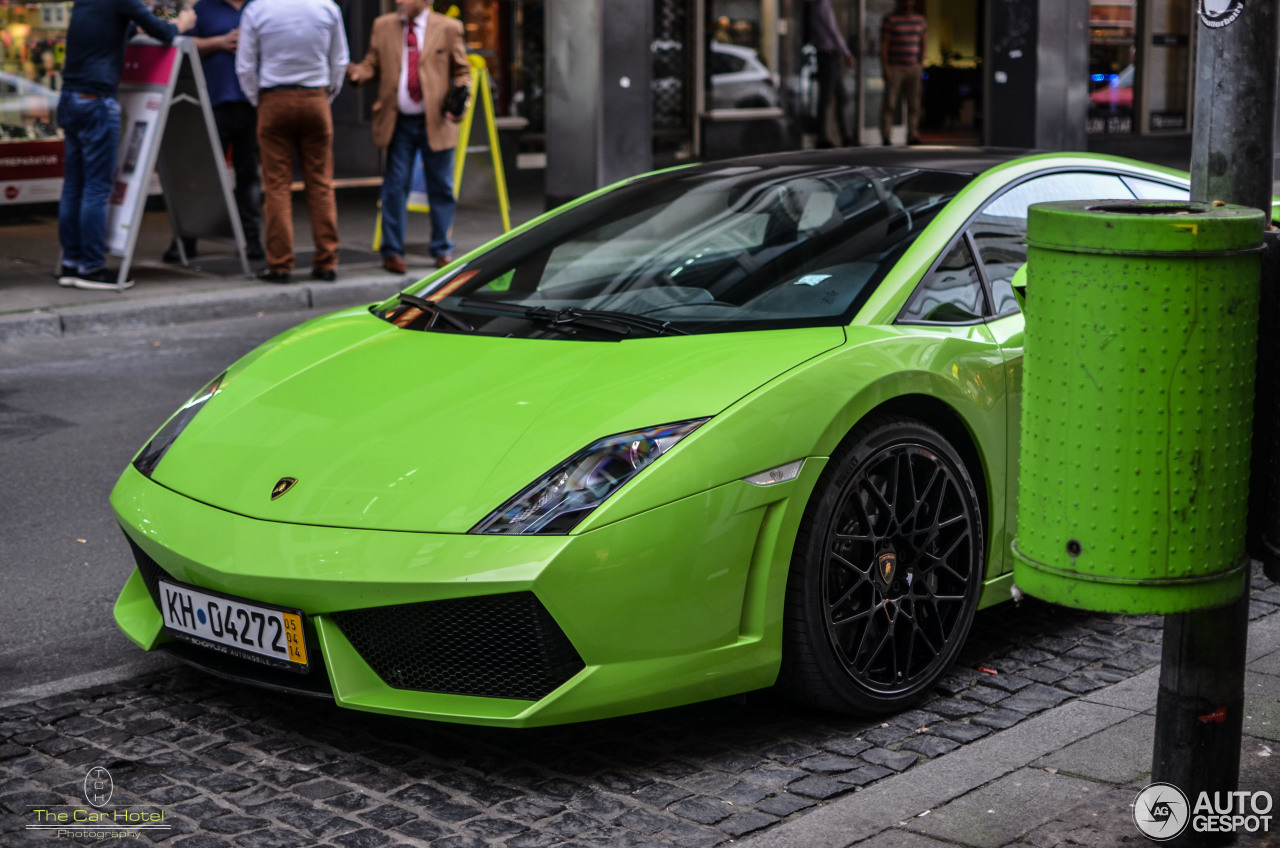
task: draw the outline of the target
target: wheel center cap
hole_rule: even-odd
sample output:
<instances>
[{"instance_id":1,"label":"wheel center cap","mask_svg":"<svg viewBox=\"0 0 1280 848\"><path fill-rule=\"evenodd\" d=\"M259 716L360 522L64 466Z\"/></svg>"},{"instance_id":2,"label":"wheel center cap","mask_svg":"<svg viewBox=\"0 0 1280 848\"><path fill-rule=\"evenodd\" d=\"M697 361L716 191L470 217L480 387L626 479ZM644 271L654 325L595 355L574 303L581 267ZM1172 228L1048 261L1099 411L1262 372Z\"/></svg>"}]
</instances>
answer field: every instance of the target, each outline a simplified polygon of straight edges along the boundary
<instances>
[{"instance_id":1,"label":"wheel center cap","mask_svg":"<svg viewBox=\"0 0 1280 848\"><path fill-rule=\"evenodd\" d=\"M876 557L876 578L884 590L890 590L898 576L899 564L896 552L892 551L883 551Z\"/></svg>"}]
</instances>

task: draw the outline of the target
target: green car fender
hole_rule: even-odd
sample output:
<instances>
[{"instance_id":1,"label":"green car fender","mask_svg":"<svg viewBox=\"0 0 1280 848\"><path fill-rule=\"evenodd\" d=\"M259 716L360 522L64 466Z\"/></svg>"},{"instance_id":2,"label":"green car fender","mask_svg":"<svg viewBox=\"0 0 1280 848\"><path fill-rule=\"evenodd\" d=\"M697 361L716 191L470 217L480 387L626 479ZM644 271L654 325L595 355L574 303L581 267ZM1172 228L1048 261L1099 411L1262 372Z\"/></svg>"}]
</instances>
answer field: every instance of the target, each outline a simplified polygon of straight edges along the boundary
<instances>
[{"instance_id":1,"label":"green car fender","mask_svg":"<svg viewBox=\"0 0 1280 848\"><path fill-rule=\"evenodd\" d=\"M687 498L722 485L748 486L745 477L801 459L805 470L794 482L757 488L757 496L742 500L742 509L761 509L750 574L744 576L742 621L780 623L796 531L829 456L858 422L881 410L921 418L952 433L959 449L979 465L970 471L985 494L989 519L987 575L992 582L1009 570L1000 540L1006 536L1005 481L1009 471L1003 449L1007 417L1006 366L985 325L930 328L937 341L929 362L916 361L918 342L907 337L915 332L883 327L850 328L856 339L800 364L751 393L700 428L593 513L575 532L586 532L664 506L677 491ZM984 605L1008 596L995 587L983 599ZM781 634L768 628L758 632L768 642Z\"/></svg>"}]
</instances>

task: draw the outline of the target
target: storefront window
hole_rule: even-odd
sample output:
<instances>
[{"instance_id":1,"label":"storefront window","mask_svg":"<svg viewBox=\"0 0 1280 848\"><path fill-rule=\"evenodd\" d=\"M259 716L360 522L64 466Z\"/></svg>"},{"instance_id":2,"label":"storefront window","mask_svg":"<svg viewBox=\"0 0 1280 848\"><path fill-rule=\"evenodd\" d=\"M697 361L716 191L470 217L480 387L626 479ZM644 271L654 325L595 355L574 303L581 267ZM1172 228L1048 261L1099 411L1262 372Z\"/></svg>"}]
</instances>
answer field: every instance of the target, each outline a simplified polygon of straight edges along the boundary
<instances>
[{"instance_id":1,"label":"storefront window","mask_svg":"<svg viewBox=\"0 0 1280 848\"><path fill-rule=\"evenodd\" d=\"M56 139L62 136L56 125L56 109L62 78L66 29L70 16L71 2L48 2L25 5L0 6L0 141L26 141Z\"/></svg>"},{"instance_id":2,"label":"storefront window","mask_svg":"<svg viewBox=\"0 0 1280 848\"><path fill-rule=\"evenodd\" d=\"M1115 133L1131 133L1135 129L1133 119L1134 92L1136 73L1135 0L1090 0L1090 99L1087 130L1090 134Z\"/></svg>"},{"instance_id":3,"label":"storefront window","mask_svg":"<svg viewBox=\"0 0 1280 848\"><path fill-rule=\"evenodd\" d=\"M545 0L514 0L511 4L511 28L513 44L511 48L507 89L510 93L510 101L499 108L502 113L525 118L529 121L528 129L531 134L545 133Z\"/></svg>"},{"instance_id":4,"label":"storefront window","mask_svg":"<svg viewBox=\"0 0 1280 848\"><path fill-rule=\"evenodd\" d=\"M766 31L765 0L711 0L707 5L709 18L708 31L706 107L711 110L776 109L780 107L777 72L768 66L770 52L767 39L772 33Z\"/></svg>"},{"instance_id":5,"label":"storefront window","mask_svg":"<svg viewBox=\"0 0 1280 848\"><path fill-rule=\"evenodd\" d=\"M1192 12L1189 0L1167 0L1161 3L1153 3L1147 14L1148 22L1145 28L1151 35L1143 41L1150 46L1144 59L1143 111L1146 119L1145 127L1148 132L1184 132L1190 129L1188 118L1191 68L1190 39Z\"/></svg>"},{"instance_id":6,"label":"storefront window","mask_svg":"<svg viewBox=\"0 0 1280 848\"><path fill-rule=\"evenodd\" d=\"M504 4L494 0L466 0L462 13L466 35L468 52L483 57L495 86L496 108L500 114L505 114L510 106L510 94L507 83L510 76L506 60L508 53L506 33L507 27L506 17L511 14L511 4Z\"/></svg>"}]
</instances>

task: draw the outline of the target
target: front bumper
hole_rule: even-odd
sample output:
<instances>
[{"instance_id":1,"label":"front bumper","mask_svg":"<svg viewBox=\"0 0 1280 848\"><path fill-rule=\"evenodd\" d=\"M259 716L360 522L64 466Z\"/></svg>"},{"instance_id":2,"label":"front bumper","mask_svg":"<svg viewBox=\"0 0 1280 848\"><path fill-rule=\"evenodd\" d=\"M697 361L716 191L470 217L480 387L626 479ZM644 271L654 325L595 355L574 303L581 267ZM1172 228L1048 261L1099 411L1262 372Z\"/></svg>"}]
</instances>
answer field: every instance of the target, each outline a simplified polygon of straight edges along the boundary
<instances>
[{"instance_id":1,"label":"front bumper","mask_svg":"<svg viewBox=\"0 0 1280 848\"><path fill-rule=\"evenodd\" d=\"M807 495L824 463L807 461L799 479L763 489L738 480L577 536L517 537L375 531L278 523L251 519L182 497L128 468L112 493L112 505L144 571L148 563L177 581L262 603L300 609L306 614L310 649L318 652L334 699L340 706L401 715L474 723L526 726L587 720L710 699L772 685L780 663L782 599L795 534ZM485 642L489 649L467 659L475 669L513 662L493 623L515 618L533 623L520 631L524 661L536 654L554 671L547 686L476 689L473 677L454 687L450 674L401 674L404 658L469 650L471 642ZM141 570L127 582L114 610L118 624L131 639L149 651L171 641ZM428 612L450 611L447 639L430 630L406 646L404 621L418 621L413 604ZM222 663L216 672L267 686L273 681L233 673ZM378 644L397 646L399 660L376 657ZM511 611L471 615L492 605ZM286 671L280 687L298 688ZM359 620L379 625L357 633Z\"/></svg>"}]
</instances>

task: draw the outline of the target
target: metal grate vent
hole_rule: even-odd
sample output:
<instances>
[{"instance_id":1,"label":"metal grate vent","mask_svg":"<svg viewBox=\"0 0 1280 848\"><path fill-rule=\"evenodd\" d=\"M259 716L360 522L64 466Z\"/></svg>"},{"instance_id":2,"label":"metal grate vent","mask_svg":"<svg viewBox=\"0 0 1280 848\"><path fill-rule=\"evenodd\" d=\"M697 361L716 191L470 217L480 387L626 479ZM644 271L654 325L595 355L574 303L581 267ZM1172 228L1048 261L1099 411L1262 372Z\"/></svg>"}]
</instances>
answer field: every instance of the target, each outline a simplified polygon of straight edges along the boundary
<instances>
[{"instance_id":1,"label":"metal grate vent","mask_svg":"<svg viewBox=\"0 0 1280 848\"><path fill-rule=\"evenodd\" d=\"M351 611L333 614L333 619L361 656L388 686L401 689L512 699L540 700L586 666L554 619L531 591Z\"/></svg>"},{"instance_id":2,"label":"metal grate vent","mask_svg":"<svg viewBox=\"0 0 1280 848\"><path fill-rule=\"evenodd\" d=\"M655 130L690 130L690 88L692 77L686 46L691 36L689 21L689 3L685 0L654 0L654 39L651 46L653 58L652 77L653 109L653 122Z\"/></svg>"}]
</instances>

